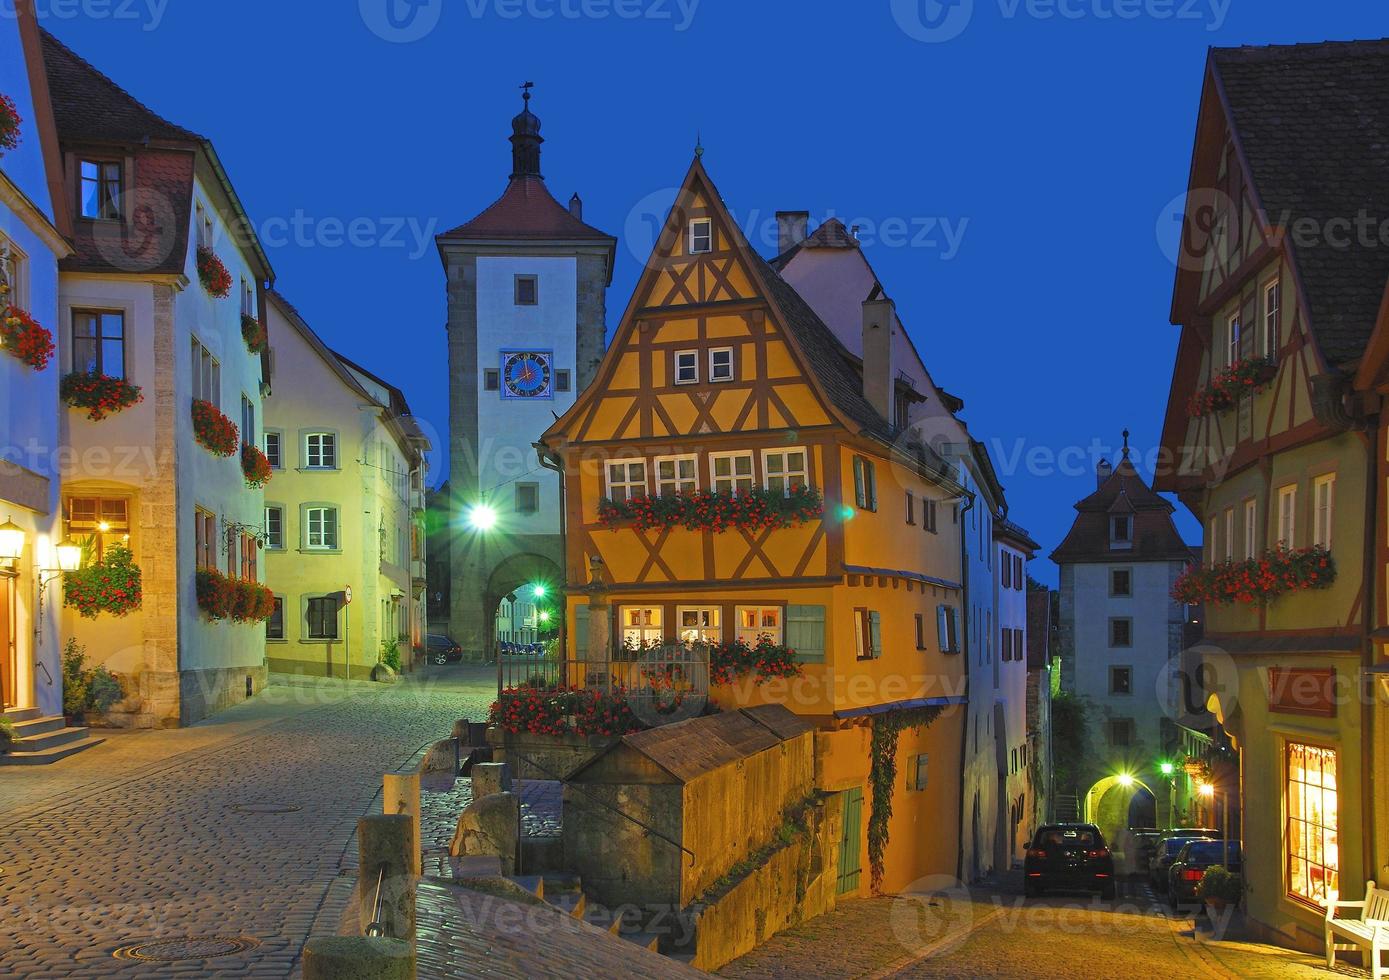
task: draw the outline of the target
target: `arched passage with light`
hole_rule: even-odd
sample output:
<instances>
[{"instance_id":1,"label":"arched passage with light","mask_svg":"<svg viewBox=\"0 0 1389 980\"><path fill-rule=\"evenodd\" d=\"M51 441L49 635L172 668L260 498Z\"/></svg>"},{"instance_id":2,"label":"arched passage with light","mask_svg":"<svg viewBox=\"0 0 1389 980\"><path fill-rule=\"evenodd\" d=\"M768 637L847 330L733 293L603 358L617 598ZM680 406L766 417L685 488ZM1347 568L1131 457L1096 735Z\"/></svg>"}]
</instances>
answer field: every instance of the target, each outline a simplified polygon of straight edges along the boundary
<instances>
[{"instance_id":1,"label":"arched passage with light","mask_svg":"<svg viewBox=\"0 0 1389 980\"><path fill-rule=\"evenodd\" d=\"M1129 773L1117 773L1102 778L1094 783L1085 796L1084 807L1085 820L1098 826L1105 838L1111 845L1120 840L1125 831L1133 827L1156 827L1156 793L1139 778Z\"/></svg>"}]
</instances>

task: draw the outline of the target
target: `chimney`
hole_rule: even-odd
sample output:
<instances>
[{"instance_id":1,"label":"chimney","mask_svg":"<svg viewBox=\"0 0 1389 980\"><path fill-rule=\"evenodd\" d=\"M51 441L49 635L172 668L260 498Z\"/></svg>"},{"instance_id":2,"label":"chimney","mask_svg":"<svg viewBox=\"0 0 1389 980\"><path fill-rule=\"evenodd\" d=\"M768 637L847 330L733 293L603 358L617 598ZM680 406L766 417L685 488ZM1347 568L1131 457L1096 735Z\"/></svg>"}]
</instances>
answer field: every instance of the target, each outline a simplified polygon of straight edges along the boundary
<instances>
[{"instance_id":1,"label":"chimney","mask_svg":"<svg viewBox=\"0 0 1389 980\"><path fill-rule=\"evenodd\" d=\"M778 235L778 254L783 254L806 238L808 227L809 211L777 211L775 215Z\"/></svg>"},{"instance_id":2,"label":"chimney","mask_svg":"<svg viewBox=\"0 0 1389 980\"><path fill-rule=\"evenodd\" d=\"M890 424L895 424L895 375L892 352L893 348L892 337L895 315L893 302L875 288L873 295L862 304L862 357L864 397L875 411Z\"/></svg>"},{"instance_id":3,"label":"chimney","mask_svg":"<svg viewBox=\"0 0 1389 980\"><path fill-rule=\"evenodd\" d=\"M1102 458L1097 465L1096 470L1096 477L1097 489L1105 483L1113 473L1113 465L1106 459Z\"/></svg>"},{"instance_id":4,"label":"chimney","mask_svg":"<svg viewBox=\"0 0 1389 980\"><path fill-rule=\"evenodd\" d=\"M569 212L575 219L582 220L582 213L583 205L580 196L575 192L570 199L568 205Z\"/></svg>"}]
</instances>

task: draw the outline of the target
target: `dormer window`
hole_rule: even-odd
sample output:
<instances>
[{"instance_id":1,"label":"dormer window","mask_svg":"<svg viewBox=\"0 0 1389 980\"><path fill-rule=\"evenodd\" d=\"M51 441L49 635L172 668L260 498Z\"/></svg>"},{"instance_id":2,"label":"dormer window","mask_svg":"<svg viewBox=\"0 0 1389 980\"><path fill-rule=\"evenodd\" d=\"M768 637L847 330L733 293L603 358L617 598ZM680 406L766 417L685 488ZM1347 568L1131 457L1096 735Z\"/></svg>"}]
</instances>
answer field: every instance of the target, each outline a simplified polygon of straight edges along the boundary
<instances>
[{"instance_id":1,"label":"dormer window","mask_svg":"<svg viewBox=\"0 0 1389 980\"><path fill-rule=\"evenodd\" d=\"M712 251L712 221L709 217L691 220L689 227L689 254L706 253Z\"/></svg>"},{"instance_id":2,"label":"dormer window","mask_svg":"<svg viewBox=\"0 0 1389 980\"><path fill-rule=\"evenodd\" d=\"M1121 548L1130 547L1132 542L1132 516L1127 514L1111 515L1111 546Z\"/></svg>"},{"instance_id":3,"label":"dormer window","mask_svg":"<svg viewBox=\"0 0 1389 980\"><path fill-rule=\"evenodd\" d=\"M119 205L121 190L121 165L116 162L85 160L80 162L80 213L82 217L100 220L118 220L120 216Z\"/></svg>"}]
</instances>

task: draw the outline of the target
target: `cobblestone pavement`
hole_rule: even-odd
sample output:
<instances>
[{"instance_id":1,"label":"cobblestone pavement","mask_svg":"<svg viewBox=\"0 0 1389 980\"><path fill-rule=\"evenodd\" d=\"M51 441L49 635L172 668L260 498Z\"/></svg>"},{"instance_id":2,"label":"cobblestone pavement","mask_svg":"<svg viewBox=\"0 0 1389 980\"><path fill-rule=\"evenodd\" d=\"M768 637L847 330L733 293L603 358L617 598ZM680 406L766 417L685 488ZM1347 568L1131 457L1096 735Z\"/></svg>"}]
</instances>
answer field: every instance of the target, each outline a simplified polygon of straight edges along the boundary
<instances>
[{"instance_id":1,"label":"cobblestone pavement","mask_svg":"<svg viewBox=\"0 0 1389 980\"><path fill-rule=\"evenodd\" d=\"M311 932L333 932L354 880L356 819L379 808L380 777L416 756L423 745L448 735L456 718L481 720L495 688L493 672L451 665L391 687L363 684L321 683L279 686L202 724L181 731L114 734L106 743L50 767L0 769L0 812L5 813L0 849L0 975L29 977L198 976L290 976L297 973L301 948ZM184 937L237 939L250 948L241 953L205 958L230 947L200 945L201 958L164 962L113 958L113 952L127 944ZM157 952L180 952L177 943Z\"/></svg>"},{"instance_id":2,"label":"cobblestone pavement","mask_svg":"<svg viewBox=\"0 0 1389 980\"><path fill-rule=\"evenodd\" d=\"M781 934L720 971L723 976L767 980L806 977L934 977L1045 978L1062 976L1130 980L1134 977L1299 978L1367 977L1352 966L1328 970L1322 958L1253 943L1214 940L1209 930L1194 931L1192 917L1174 917L1142 885L1112 903L1075 895L1023 900L1019 881L1006 880L1001 886L951 890L935 899L914 895L848 901L832 913Z\"/></svg>"}]
</instances>

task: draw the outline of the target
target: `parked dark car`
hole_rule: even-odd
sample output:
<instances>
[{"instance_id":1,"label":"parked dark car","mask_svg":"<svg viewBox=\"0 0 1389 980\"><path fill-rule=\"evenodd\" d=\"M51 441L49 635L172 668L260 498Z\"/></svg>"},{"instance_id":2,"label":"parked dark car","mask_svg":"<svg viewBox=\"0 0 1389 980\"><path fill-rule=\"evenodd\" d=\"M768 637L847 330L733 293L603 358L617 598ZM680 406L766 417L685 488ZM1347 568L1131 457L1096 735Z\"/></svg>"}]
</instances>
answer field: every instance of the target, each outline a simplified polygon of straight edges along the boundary
<instances>
[{"instance_id":1,"label":"parked dark car","mask_svg":"<svg viewBox=\"0 0 1389 980\"><path fill-rule=\"evenodd\" d=\"M1181 832L1187 836L1165 835L1159 840L1149 866L1150 880L1154 888L1160 892L1165 892L1168 885L1168 872L1172 863L1184 846L1192 840L1203 839L1213 839L1219 835L1214 831L1187 830Z\"/></svg>"},{"instance_id":2,"label":"parked dark car","mask_svg":"<svg viewBox=\"0 0 1389 980\"><path fill-rule=\"evenodd\" d=\"M1210 839L1191 840L1180 851L1170 866L1168 873L1168 900L1174 910L1181 904L1197 902L1196 888L1208 868L1221 865L1233 873L1240 874L1242 870L1242 861L1239 842Z\"/></svg>"},{"instance_id":3,"label":"parked dark car","mask_svg":"<svg viewBox=\"0 0 1389 980\"><path fill-rule=\"evenodd\" d=\"M463 656L461 646L448 636L441 634L426 634L426 651L429 662L438 665L461 661Z\"/></svg>"},{"instance_id":4,"label":"parked dark car","mask_svg":"<svg viewBox=\"0 0 1389 980\"><path fill-rule=\"evenodd\" d=\"M1152 830L1133 830L1132 835L1132 844L1134 851L1129 867L1130 871L1141 875L1147 873L1161 837L1161 832Z\"/></svg>"},{"instance_id":5,"label":"parked dark car","mask_svg":"<svg viewBox=\"0 0 1389 980\"><path fill-rule=\"evenodd\" d=\"M1025 893L1029 896L1036 896L1053 889L1100 892L1105 898L1115 897L1114 859L1099 828L1092 824L1054 824L1041 827L1027 849L1024 863Z\"/></svg>"}]
</instances>

